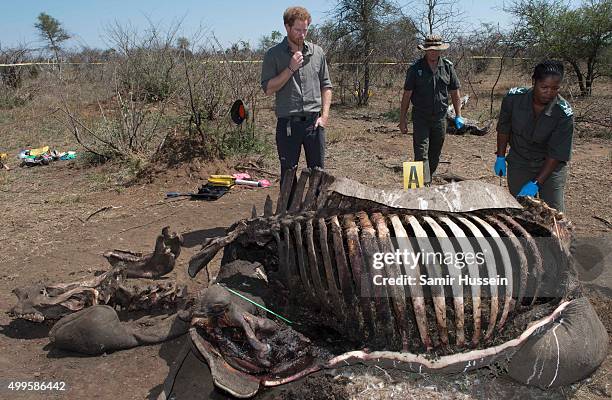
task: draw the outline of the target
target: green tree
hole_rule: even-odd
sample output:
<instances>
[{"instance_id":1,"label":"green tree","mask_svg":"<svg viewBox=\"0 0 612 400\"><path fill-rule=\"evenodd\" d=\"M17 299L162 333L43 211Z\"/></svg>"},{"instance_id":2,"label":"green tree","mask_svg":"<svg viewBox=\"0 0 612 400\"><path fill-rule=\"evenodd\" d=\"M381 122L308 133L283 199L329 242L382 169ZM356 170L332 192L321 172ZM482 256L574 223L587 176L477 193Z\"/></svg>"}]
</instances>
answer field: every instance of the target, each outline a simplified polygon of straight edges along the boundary
<instances>
[{"instance_id":1,"label":"green tree","mask_svg":"<svg viewBox=\"0 0 612 400\"><path fill-rule=\"evenodd\" d=\"M580 7L573 9L559 0L517 0L507 10L518 18L514 28L516 32L515 37L519 44L537 58L557 58L565 61L570 64L576 76L582 95L589 96L591 92L594 80L601 76L609 73L609 62L610 47L612 43L612 0L586 0Z\"/></svg>"},{"instance_id":2,"label":"green tree","mask_svg":"<svg viewBox=\"0 0 612 400\"><path fill-rule=\"evenodd\" d=\"M59 56L61 49L61 44L71 37L64 29L59 21L51 16L41 11L37 18L37 22L33 25L38 31L40 38L47 43L47 48L53 52L58 63L60 62Z\"/></svg>"},{"instance_id":3,"label":"green tree","mask_svg":"<svg viewBox=\"0 0 612 400\"><path fill-rule=\"evenodd\" d=\"M265 35L261 37L259 43L258 50L264 52L268 49L279 43L280 43L283 38L283 36L280 31L275 30L273 31L272 31L270 35Z\"/></svg>"},{"instance_id":4,"label":"green tree","mask_svg":"<svg viewBox=\"0 0 612 400\"><path fill-rule=\"evenodd\" d=\"M190 41L185 37L178 37L176 41L177 45L177 46L179 49L184 51L189 49L190 45Z\"/></svg>"},{"instance_id":5,"label":"green tree","mask_svg":"<svg viewBox=\"0 0 612 400\"><path fill-rule=\"evenodd\" d=\"M361 64L363 76L359 81L361 83L357 89L357 99L360 106L368 103L370 92L371 68L370 64L378 54L377 44L380 40L384 28L400 14L399 9L395 2L391 0L337 0L336 6L331 11L332 19L336 21L334 29L336 41L344 44L347 51L347 56Z\"/></svg>"}]
</instances>

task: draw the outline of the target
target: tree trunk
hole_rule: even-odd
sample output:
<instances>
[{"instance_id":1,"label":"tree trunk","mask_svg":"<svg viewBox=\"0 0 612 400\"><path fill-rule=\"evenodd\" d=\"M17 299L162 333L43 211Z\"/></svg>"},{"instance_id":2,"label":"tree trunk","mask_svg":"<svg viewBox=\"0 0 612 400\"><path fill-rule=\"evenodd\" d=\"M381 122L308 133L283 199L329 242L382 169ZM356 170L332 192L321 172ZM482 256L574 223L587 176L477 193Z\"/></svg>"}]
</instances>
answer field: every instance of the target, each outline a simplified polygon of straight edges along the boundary
<instances>
[{"instance_id":1,"label":"tree trunk","mask_svg":"<svg viewBox=\"0 0 612 400\"><path fill-rule=\"evenodd\" d=\"M364 67L364 85L362 99L363 105L367 105L368 103L369 98L369 94L370 74L369 61L366 59Z\"/></svg>"},{"instance_id":2,"label":"tree trunk","mask_svg":"<svg viewBox=\"0 0 612 400\"><path fill-rule=\"evenodd\" d=\"M435 9L435 3L430 0L428 2L428 13L427 17L428 23L428 30L429 30L428 34L433 34L434 15Z\"/></svg>"},{"instance_id":3,"label":"tree trunk","mask_svg":"<svg viewBox=\"0 0 612 400\"><path fill-rule=\"evenodd\" d=\"M592 86L594 78L594 63L595 65L594 57L589 57L587 61L587 73L585 81L586 96L590 96L592 93Z\"/></svg>"},{"instance_id":4,"label":"tree trunk","mask_svg":"<svg viewBox=\"0 0 612 400\"><path fill-rule=\"evenodd\" d=\"M498 74L496 80L493 85L490 92L490 116L493 116L493 112L494 92L495 88L500 78L503 71L504 63L504 57L506 56L506 52L504 51L500 59L500 62Z\"/></svg>"},{"instance_id":5,"label":"tree trunk","mask_svg":"<svg viewBox=\"0 0 612 400\"><path fill-rule=\"evenodd\" d=\"M572 66L574 70L576 76L578 80L579 87L581 92L581 95L586 96L587 94L587 88L586 88L584 76L581 71L578 62L574 60L568 60L568 61Z\"/></svg>"},{"instance_id":6,"label":"tree trunk","mask_svg":"<svg viewBox=\"0 0 612 400\"><path fill-rule=\"evenodd\" d=\"M364 75L363 90L360 95L359 99L360 101L360 105L367 105L369 96L370 74L370 70L369 61L372 44L371 43L371 34L368 28L364 33L364 59L363 63L364 69Z\"/></svg>"}]
</instances>

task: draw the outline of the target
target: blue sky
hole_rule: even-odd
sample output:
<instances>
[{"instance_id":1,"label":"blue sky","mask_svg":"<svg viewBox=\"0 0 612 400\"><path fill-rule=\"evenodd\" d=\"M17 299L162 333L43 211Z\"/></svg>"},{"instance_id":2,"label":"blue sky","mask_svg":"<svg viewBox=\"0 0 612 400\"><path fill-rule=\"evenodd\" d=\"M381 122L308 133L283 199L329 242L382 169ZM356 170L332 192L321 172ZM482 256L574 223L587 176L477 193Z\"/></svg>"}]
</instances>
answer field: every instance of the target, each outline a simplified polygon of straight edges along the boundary
<instances>
[{"instance_id":1,"label":"blue sky","mask_svg":"<svg viewBox=\"0 0 612 400\"><path fill-rule=\"evenodd\" d=\"M9 47L22 43L35 47L39 44L34 25L37 15L41 12L45 12L61 21L64 27L74 37L69 44L69 48L84 45L91 47L104 48L108 47L103 39L106 27L115 21L142 29L148 25L148 19L156 23L165 24L182 19L183 36L190 37L202 26L213 32L223 45L243 40L250 42L253 46L257 46L260 37L274 30L284 31L282 20L282 14L285 8L296 3L276 0L250 1L236 0L228 1L162 0L22 0L14 1L0 0L0 46ZM502 11L504 0L479 1L475 0L459 0L459 6L465 13L465 24L477 26L480 22L491 22L498 23L503 27L511 23L511 17ZM299 4L307 7L313 16L313 23L320 22L336 2L331 0L303 0ZM409 10L408 1L398 1Z\"/></svg>"}]
</instances>

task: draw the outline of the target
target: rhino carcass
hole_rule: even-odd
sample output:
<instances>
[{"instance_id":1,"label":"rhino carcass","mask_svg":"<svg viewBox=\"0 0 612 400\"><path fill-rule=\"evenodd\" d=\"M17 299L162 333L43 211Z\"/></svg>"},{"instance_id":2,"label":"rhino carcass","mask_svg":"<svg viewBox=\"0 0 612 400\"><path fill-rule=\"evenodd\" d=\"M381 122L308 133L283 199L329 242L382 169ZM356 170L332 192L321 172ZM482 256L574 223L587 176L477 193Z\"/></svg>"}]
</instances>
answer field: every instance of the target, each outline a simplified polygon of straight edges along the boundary
<instances>
[{"instance_id":1,"label":"rhino carcass","mask_svg":"<svg viewBox=\"0 0 612 400\"><path fill-rule=\"evenodd\" d=\"M274 386L292 381L320 369L362 363L417 372L461 373L497 362L508 362L508 374L520 382L545 388L568 384L590 375L605 359L608 334L582 292L573 272L570 250L572 227L564 216L540 201L526 198L521 205L502 188L473 181L404 192L372 189L346 179L337 179L319 170L304 170L296 181L289 170L275 210L268 197L261 217L254 210L252 218L235 223L224 236L208 240L190 262L189 273L193 277L203 269L219 250L225 249L218 283L205 290L192 320L191 339L209 365L216 385L238 397L252 397L261 386ZM443 260L409 262L397 254L450 254L451 263ZM225 273L225 269L244 261L253 262L260 274ZM481 254L481 259L456 268L459 254ZM256 303L282 316L282 320L245 301L257 286Z\"/></svg>"},{"instance_id":2,"label":"rhino carcass","mask_svg":"<svg viewBox=\"0 0 612 400\"><path fill-rule=\"evenodd\" d=\"M13 293L17 296L17 303L8 313L14 318L37 322L45 321L54 324L48 335L56 348L92 355L149 344L162 342L187 332L192 314L180 309L191 305L185 286L179 286L172 280L132 279L137 278L160 278L173 270L182 240L181 235L171 234L166 226L157 238L154 251L144 255L137 253L117 250L103 254L112 266L110 270L88 279L66 283L47 284L41 283L14 289ZM140 312L148 315L133 321L121 322L117 310L124 313Z\"/></svg>"}]
</instances>

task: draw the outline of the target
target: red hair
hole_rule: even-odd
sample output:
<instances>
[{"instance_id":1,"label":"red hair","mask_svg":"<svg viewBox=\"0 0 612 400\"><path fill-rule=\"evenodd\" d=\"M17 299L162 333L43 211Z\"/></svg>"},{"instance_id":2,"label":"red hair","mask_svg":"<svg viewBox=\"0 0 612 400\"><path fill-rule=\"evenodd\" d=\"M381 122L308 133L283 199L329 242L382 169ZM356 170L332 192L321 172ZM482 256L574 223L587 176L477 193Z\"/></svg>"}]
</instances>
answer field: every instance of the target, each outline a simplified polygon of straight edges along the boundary
<instances>
[{"instance_id":1,"label":"red hair","mask_svg":"<svg viewBox=\"0 0 612 400\"><path fill-rule=\"evenodd\" d=\"M309 26L311 24L312 18L309 12L303 7L297 6L293 7L290 7L286 9L283 15L284 24L292 27L295 21L298 20L307 21Z\"/></svg>"}]
</instances>

